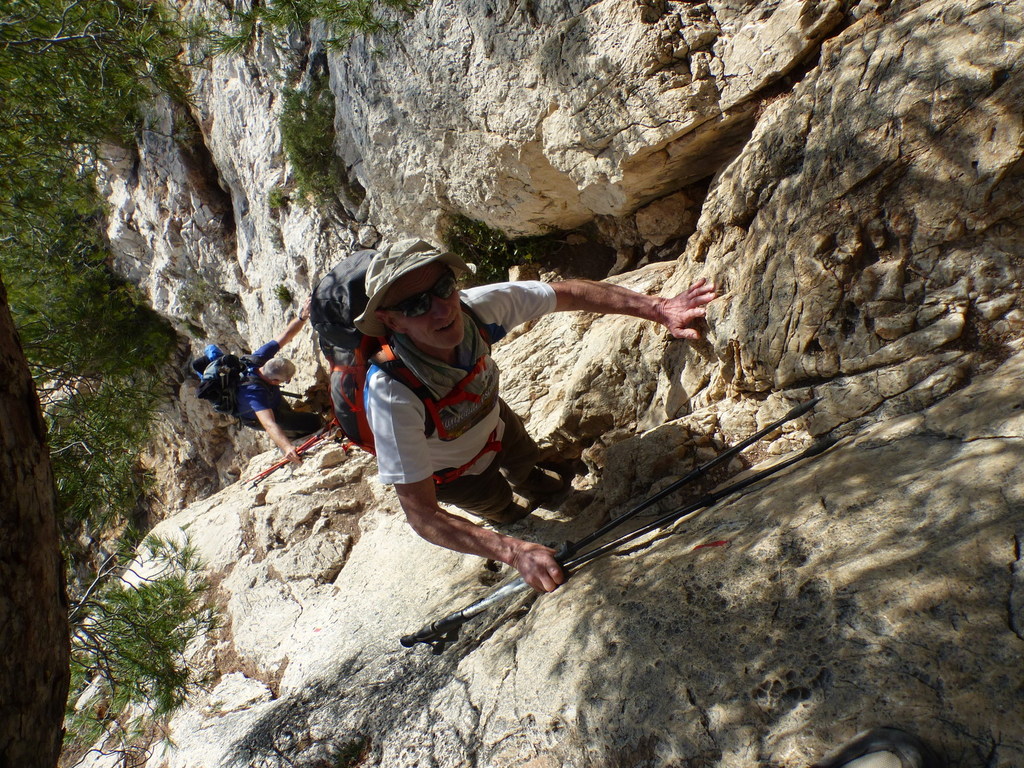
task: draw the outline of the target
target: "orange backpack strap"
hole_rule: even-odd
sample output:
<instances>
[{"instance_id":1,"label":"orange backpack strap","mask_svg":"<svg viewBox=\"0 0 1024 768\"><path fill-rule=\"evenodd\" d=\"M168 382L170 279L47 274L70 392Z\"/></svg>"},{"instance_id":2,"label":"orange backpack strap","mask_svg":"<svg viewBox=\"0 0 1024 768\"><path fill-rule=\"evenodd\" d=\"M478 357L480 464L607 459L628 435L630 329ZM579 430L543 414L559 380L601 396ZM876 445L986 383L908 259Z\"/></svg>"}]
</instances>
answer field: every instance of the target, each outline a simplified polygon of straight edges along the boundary
<instances>
[{"instance_id":1,"label":"orange backpack strap","mask_svg":"<svg viewBox=\"0 0 1024 768\"><path fill-rule=\"evenodd\" d=\"M434 401L429 390L398 357L391 345L381 338L380 343L380 349L370 358L369 363L377 366L387 375L408 387L419 400L425 404L425 420L424 431L427 436L432 435L437 429L439 418L437 411L431 407Z\"/></svg>"},{"instance_id":2,"label":"orange backpack strap","mask_svg":"<svg viewBox=\"0 0 1024 768\"><path fill-rule=\"evenodd\" d=\"M375 451L372 432L369 426L363 397L369 357L376 351L377 341L371 337L364 337L359 346L355 349L331 354L331 395L336 419L347 438L360 447L372 453Z\"/></svg>"}]
</instances>

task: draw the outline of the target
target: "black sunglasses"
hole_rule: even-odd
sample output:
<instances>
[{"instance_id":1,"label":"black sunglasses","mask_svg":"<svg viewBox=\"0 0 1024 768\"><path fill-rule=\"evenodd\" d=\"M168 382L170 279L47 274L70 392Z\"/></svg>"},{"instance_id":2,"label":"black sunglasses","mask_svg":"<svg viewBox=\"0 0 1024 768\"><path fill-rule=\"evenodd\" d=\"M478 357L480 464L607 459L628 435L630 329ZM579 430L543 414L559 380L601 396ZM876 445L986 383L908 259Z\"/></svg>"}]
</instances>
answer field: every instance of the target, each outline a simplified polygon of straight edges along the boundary
<instances>
[{"instance_id":1,"label":"black sunglasses","mask_svg":"<svg viewBox=\"0 0 1024 768\"><path fill-rule=\"evenodd\" d=\"M452 271L448 271L436 281L434 285L425 291L413 295L391 306L382 308L383 310L399 312L410 318L418 317L427 313L432 308L433 296L442 299L448 299L456 289L457 281Z\"/></svg>"}]
</instances>

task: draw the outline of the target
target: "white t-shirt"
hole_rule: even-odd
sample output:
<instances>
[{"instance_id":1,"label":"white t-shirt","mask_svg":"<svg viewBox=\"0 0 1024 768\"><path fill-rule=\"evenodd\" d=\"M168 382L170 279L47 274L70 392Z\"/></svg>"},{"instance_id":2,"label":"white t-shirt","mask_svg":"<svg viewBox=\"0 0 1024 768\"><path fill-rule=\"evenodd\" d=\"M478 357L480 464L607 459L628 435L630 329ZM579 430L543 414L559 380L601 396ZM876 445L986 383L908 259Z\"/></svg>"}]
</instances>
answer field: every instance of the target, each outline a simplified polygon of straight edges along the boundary
<instances>
[{"instance_id":1,"label":"white t-shirt","mask_svg":"<svg viewBox=\"0 0 1024 768\"><path fill-rule=\"evenodd\" d=\"M433 432L428 438L424 433L425 407L409 388L377 369L372 369L365 386L365 402L368 421L374 436L380 480L386 484L418 482L443 469L464 466L479 454L493 431L499 440L504 430L497 405L481 421L455 440L443 441ZM522 281L474 287L461 292L461 299L474 310L481 322L488 326L493 342L502 338L513 328L555 310L556 294L549 284L537 281ZM494 452L487 452L467 470L465 474L480 474L495 457Z\"/></svg>"}]
</instances>

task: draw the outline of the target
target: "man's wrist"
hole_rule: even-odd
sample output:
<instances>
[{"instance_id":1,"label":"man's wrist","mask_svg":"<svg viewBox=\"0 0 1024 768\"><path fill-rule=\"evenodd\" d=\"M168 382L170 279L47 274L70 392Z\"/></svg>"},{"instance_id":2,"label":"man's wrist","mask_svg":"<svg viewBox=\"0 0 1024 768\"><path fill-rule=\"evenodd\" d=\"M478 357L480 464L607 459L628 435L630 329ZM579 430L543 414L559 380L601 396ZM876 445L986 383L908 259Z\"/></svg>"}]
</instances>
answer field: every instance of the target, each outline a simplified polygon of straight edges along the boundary
<instances>
[{"instance_id":1,"label":"man's wrist","mask_svg":"<svg viewBox=\"0 0 1024 768\"><path fill-rule=\"evenodd\" d=\"M495 531L498 537L497 550L494 558L506 565L515 568L524 542L520 540Z\"/></svg>"},{"instance_id":2,"label":"man's wrist","mask_svg":"<svg viewBox=\"0 0 1024 768\"><path fill-rule=\"evenodd\" d=\"M652 319L664 326L668 327L670 322L669 316L666 310L668 299L661 297L655 297L655 300L653 308L653 315Z\"/></svg>"}]
</instances>

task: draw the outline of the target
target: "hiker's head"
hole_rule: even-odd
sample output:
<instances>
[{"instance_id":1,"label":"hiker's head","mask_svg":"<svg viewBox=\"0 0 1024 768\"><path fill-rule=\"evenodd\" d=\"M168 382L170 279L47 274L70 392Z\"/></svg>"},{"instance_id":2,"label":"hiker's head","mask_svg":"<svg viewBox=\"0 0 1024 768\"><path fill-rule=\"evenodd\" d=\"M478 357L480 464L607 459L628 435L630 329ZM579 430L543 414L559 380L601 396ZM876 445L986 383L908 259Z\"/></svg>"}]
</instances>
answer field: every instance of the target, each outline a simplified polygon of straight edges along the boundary
<instances>
[{"instance_id":1,"label":"hiker's head","mask_svg":"<svg viewBox=\"0 0 1024 768\"><path fill-rule=\"evenodd\" d=\"M407 334L419 344L418 331L451 330L452 308L459 318L458 297L453 278L460 272L471 271L471 267L455 254L442 251L422 240L409 239L387 246L376 253L367 269L365 284L368 301L366 309L355 321L356 327L366 335L383 336L390 331ZM461 342L461 323L456 323L459 329L459 338Z\"/></svg>"},{"instance_id":2,"label":"hiker's head","mask_svg":"<svg viewBox=\"0 0 1024 768\"><path fill-rule=\"evenodd\" d=\"M295 365L290 360L283 358L271 358L260 370L263 377L272 383L280 386L280 385L289 383L294 376L296 371Z\"/></svg>"}]
</instances>

